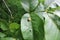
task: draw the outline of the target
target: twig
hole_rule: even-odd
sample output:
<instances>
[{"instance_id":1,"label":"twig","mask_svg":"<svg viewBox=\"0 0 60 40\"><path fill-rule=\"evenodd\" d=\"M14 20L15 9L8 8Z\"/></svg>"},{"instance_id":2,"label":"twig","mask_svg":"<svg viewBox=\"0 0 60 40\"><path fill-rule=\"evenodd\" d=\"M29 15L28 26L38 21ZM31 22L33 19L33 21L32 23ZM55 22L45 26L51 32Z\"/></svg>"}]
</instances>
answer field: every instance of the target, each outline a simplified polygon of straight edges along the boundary
<instances>
[{"instance_id":1,"label":"twig","mask_svg":"<svg viewBox=\"0 0 60 40\"><path fill-rule=\"evenodd\" d=\"M2 0L4 3L10 14L10 15L12 19L12 13L7 4L5 1L6 0Z\"/></svg>"}]
</instances>

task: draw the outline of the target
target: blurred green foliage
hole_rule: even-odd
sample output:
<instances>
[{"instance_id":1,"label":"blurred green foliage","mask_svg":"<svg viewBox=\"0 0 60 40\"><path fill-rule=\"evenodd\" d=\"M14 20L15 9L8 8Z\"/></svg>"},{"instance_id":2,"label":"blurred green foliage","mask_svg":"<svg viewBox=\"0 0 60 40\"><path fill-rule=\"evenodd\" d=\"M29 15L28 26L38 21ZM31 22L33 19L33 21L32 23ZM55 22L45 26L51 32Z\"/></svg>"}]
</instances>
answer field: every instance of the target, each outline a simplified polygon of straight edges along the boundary
<instances>
[{"instance_id":1,"label":"blurred green foliage","mask_svg":"<svg viewBox=\"0 0 60 40\"><path fill-rule=\"evenodd\" d=\"M60 40L60 1L58 0L0 0L0 40Z\"/></svg>"}]
</instances>

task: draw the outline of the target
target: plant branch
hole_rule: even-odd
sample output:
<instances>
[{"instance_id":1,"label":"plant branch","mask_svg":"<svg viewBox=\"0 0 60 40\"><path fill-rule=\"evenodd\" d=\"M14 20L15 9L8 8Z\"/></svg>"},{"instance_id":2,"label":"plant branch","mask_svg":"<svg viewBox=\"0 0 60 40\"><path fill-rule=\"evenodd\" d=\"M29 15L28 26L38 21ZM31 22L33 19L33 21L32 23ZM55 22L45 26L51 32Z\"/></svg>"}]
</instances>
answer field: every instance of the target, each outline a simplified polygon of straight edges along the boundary
<instances>
[{"instance_id":1,"label":"plant branch","mask_svg":"<svg viewBox=\"0 0 60 40\"><path fill-rule=\"evenodd\" d=\"M9 12L12 19L12 13L7 4L5 1L6 0L2 0Z\"/></svg>"}]
</instances>

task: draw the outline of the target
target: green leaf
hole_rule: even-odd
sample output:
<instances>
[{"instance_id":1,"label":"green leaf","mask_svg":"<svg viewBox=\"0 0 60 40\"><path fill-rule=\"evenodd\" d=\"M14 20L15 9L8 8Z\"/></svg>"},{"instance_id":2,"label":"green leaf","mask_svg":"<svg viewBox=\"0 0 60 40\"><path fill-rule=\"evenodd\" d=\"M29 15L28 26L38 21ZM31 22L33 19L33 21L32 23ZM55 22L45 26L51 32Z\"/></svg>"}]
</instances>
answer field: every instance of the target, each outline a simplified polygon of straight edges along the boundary
<instances>
[{"instance_id":1,"label":"green leaf","mask_svg":"<svg viewBox=\"0 0 60 40\"><path fill-rule=\"evenodd\" d=\"M60 0L56 0L55 2L59 7L60 5Z\"/></svg>"},{"instance_id":2,"label":"green leaf","mask_svg":"<svg viewBox=\"0 0 60 40\"><path fill-rule=\"evenodd\" d=\"M60 10L56 10L55 12L52 12L59 17L60 17Z\"/></svg>"},{"instance_id":3,"label":"green leaf","mask_svg":"<svg viewBox=\"0 0 60 40\"><path fill-rule=\"evenodd\" d=\"M5 34L0 32L0 37L2 38L6 36Z\"/></svg>"},{"instance_id":4,"label":"green leaf","mask_svg":"<svg viewBox=\"0 0 60 40\"><path fill-rule=\"evenodd\" d=\"M25 11L29 12L33 10L34 8L35 10L35 8L38 4L38 0L21 0L21 3L23 7L25 10Z\"/></svg>"},{"instance_id":5,"label":"green leaf","mask_svg":"<svg viewBox=\"0 0 60 40\"><path fill-rule=\"evenodd\" d=\"M39 0L40 3L44 4L44 1L46 0Z\"/></svg>"},{"instance_id":6,"label":"green leaf","mask_svg":"<svg viewBox=\"0 0 60 40\"><path fill-rule=\"evenodd\" d=\"M27 40L34 40L32 39L37 40L37 39L40 40L44 40L44 25L43 21L37 14L31 13L31 16L32 20L30 19L30 15L28 13L26 14L22 17L21 24L21 29L23 36L24 39ZM33 31L32 30L33 28ZM33 33L33 36L32 34ZM29 36L26 36L27 35ZM36 36L37 36L37 37L36 38Z\"/></svg>"},{"instance_id":7,"label":"green leaf","mask_svg":"<svg viewBox=\"0 0 60 40\"><path fill-rule=\"evenodd\" d=\"M11 23L9 26L10 29L18 29L19 28L19 24L15 23Z\"/></svg>"},{"instance_id":8,"label":"green leaf","mask_svg":"<svg viewBox=\"0 0 60 40\"><path fill-rule=\"evenodd\" d=\"M27 13L25 14L24 14L21 20L21 30L24 40L33 40L33 34L31 21L30 16L31 15Z\"/></svg>"},{"instance_id":9,"label":"green leaf","mask_svg":"<svg viewBox=\"0 0 60 40\"><path fill-rule=\"evenodd\" d=\"M59 29L58 29L56 24L55 23L48 15L48 14L45 13L44 18L45 16L45 22L44 26L45 32L45 39L48 40L60 40L60 34L59 36L60 32Z\"/></svg>"},{"instance_id":10,"label":"green leaf","mask_svg":"<svg viewBox=\"0 0 60 40\"><path fill-rule=\"evenodd\" d=\"M55 8L60 7L59 3L60 5L60 1L58 0L45 0L45 4L46 10L50 8L48 7Z\"/></svg>"},{"instance_id":11,"label":"green leaf","mask_svg":"<svg viewBox=\"0 0 60 40\"><path fill-rule=\"evenodd\" d=\"M9 26L10 31L13 32L16 30L20 27L19 24L15 23L11 23Z\"/></svg>"},{"instance_id":12,"label":"green leaf","mask_svg":"<svg viewBox=\"0 0 60 40\"><path fill-rule=\"evenodd\" d=\"M37 15L44 21L45 21L44 18L43 14L45 13L43 12L36 12L36 16Z\"/></svg>"},{"instance_id":13,"label":"green leaf","mask_svg":"<svg viewBox=\"0 0 60 40\"><path fill-rule=\"evenodd\" d=\"M0 28L5 31L6 30L8 30L7 26L4 22L0 22Z\"/></svg>"},{"instance_id":14,"label":"green leaf","mask_svg":"<svg viewBox=\"0 0 60 40\"><path fill-rule=\"evenodd\" d=\"M53 14L49 14L49 16L54 22L57 26L57 27L60 31L60 17L56 16L58 15Z\"/></svg>"},{"instance_id":15,"label":"green leaf","mask_svg":"<svg viewBox=\"0 0 60 40\"><path fill-rule=\"evenodd\" d=\"M7 37L5 38L1 38L1 40L16 40L16 39L11 37Z\"/></svg>"},{"instance_id":16,"label":"green leaf","mask_svg":"<svg viewBox=\"0 0 60 40\"><path fill-rule=\"evenodd\" d=\"M45 5L49 6L50 5L57 0L45 0Z\"/></svg>"},{"instance_id":17,"label":"green leaf","mask_svg":"<svg viewBox=\"0 0 60 40\"><path fill-rule=\"evenodd\" d=\"M44 40L44 25L43 21L37 14L33 13L31 13L31 19L33 31L33 34L34 40Z\"/></svg>"},{"instance_id":18,"label":"green leaf","mask_svg":"<svg viewBox=\"0 0 60 40\"><path fill-rule=\"evenodd\" d=\"M46 9L44 9L44 6L41 2L35 10L35 12L42 12Z\"/></svg>"},{"instance_id":19,"label":"green leaf","mask_svg":"<svg viewBox=\"0 0 60 40\"><path fill-rule=\"evenodd\" d=\"M53 3L49 6L52 8L56 8L57 4L55 3Z\"/></svg>"}]
</instances>

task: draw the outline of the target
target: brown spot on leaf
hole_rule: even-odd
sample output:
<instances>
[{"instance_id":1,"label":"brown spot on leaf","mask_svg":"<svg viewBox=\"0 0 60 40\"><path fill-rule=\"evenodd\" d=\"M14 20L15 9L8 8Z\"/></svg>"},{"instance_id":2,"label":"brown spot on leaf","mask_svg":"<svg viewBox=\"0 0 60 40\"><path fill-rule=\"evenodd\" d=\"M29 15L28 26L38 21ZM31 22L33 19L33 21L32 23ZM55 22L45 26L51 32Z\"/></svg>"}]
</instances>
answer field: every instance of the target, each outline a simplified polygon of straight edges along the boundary
<instances>
[{"instance_id":1,"label":"brown spot on leaf","mask_svg":"<svg viewBox=\"0 0 60 40\"><path fill-rule=\"evenodd\" d=\"M28 18L27 21L30 22L31 20L31 18Z\"/></svg>"}]
</instances>

